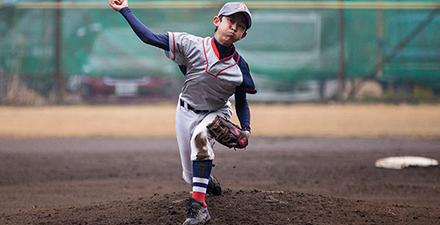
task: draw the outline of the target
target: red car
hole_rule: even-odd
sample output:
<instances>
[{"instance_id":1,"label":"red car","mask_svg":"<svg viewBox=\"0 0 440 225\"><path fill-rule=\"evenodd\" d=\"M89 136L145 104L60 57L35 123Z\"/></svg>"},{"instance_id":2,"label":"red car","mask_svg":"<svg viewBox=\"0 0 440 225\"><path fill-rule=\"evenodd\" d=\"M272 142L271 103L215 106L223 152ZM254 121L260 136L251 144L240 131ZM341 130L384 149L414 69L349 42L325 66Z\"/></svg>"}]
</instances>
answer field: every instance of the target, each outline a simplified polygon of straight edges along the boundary
<instances>
[{"instance_id":1,"label":"red car","mask_svg":"<svg viewBox=\"0 0 440 225\"><path fill-rule=\"evenodd\" d=\"M82 76L80 80L81 94L82 98L87 101L98 102L112 102L153 101L177 98L176 97L179 92L179 82L177 78L169 77L146 77L135 79L119 79L104 77L92 77Z\"/></svg>"}]
</instances>

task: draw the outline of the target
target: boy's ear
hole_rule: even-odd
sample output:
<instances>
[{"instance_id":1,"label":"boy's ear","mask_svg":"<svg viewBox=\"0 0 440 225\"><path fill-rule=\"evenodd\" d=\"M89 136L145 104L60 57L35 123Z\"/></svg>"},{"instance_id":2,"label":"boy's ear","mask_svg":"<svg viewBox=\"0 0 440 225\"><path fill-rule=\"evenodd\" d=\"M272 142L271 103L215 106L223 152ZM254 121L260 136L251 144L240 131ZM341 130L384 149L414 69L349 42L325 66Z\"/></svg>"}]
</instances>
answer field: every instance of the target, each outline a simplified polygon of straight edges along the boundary
<instances>
[{"instance_id":1,"label":"boy's ear","mask_svg":"<svg viewBox=\"0 0 440 225\"><path fill-rule=\"evenodd\" d=\"M244 32L241 38L240 39L240 40L246 37L247 36L247 32Z\"/></svg>"},{"instance_id":2,"label":"boy's ear","mask_svg":"<svg viewBox=\"0 0 440 225\"><path fill-rule=\"evenodd\" d=\"M219 17L217 16L216 15L213 19L213 23L217 28L219 26L220 22L221 22Z\"/></svg>"}]
</instances>

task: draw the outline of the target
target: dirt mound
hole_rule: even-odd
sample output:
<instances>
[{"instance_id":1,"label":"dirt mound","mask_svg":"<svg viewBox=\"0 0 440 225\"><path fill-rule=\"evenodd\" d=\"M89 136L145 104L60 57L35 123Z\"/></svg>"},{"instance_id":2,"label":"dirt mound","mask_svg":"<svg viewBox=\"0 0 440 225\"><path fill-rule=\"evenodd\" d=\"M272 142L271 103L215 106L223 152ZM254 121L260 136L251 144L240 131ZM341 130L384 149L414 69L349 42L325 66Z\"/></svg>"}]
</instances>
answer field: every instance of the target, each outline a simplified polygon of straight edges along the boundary
<instances>
[{"instance_id":1,"label":"dirt mound","mask_svg":"<svg viewBox=\"0 0 440 225\"><path fill-rule=\"evenodd\" d=\"M440 224L440 166L426 168L412 167L399 170L375 168L375 160L392 155L417 155L440 160L440 140L340 138L262 138L254 137L251 143L253 147L242 151L235 151L217 146L215 165L212 172L219 180L224 190L223 196L207 196L207 201L212 220L209 224L404 224ZM181 179L180 160L175 139L143 138L96 138L0 139L0 224L180 224L186 217L185 207L191 187Z\"/></svg>"},{"instance_id":2,"label":"dirt mound","mask_svg":"<svg viewBox=\"0 0 440 225\"><path fill-rule=\"evenodd\" d=\"M227 188L221 196L208 196L207 201L212 219L208 224L334 224L440 224L440 209L436 208L404 206L353 200L294 192L275 191L243 190L235 191ZM181 224L184 220L186 215L185 208L188 192L160 195L156 194L150 197L131 199L126 200L92 204L87 206L75 207L56 208L49 210L36 210L9 215L2 214L0 223L5 224L132 224Z\"/></svg>"}]
</instances>

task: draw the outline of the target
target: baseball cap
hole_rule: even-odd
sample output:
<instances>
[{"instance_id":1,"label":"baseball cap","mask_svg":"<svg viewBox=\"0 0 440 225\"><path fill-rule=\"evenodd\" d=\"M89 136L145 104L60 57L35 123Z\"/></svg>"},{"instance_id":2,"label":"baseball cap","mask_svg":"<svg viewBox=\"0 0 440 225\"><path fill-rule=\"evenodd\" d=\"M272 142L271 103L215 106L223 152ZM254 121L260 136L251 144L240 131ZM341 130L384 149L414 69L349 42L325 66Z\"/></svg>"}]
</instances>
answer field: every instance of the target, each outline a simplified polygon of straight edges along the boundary
<instances>
[{"instance_id":1,"label":"baseball cap","mask_svg":"<svg viewBox=\"0 0 440 225\"><path fill-rule=\"evenodd\" d=\"M229 2L225 4L224 4L222 8L220 10L218 14L218 16L229 16L236 13L243 13L247 20L247 29L249 29L251 27L252 23L252 16L249 10L245 4L241 2Z\"/></svg>"}]
</instances>

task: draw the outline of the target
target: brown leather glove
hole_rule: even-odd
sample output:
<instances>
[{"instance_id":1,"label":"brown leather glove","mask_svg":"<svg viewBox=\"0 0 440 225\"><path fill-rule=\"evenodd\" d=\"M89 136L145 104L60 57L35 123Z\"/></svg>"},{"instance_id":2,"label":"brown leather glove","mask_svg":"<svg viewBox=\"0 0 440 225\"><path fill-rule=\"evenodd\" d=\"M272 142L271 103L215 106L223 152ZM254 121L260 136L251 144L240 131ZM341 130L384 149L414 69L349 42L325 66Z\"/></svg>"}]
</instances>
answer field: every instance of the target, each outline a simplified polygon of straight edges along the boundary
<instances>
[{"instance_id":1,"label":"brown leather glove","mask_svg":"<svg viewBox=\"0 0 440 225\"><path fill-rule=\"evenodd\" d=\"M248 144L248 139L245 131L238 126L231 122L217 115L215 119L211 123L207 125L208 132L211 136L213 138L218 142L230 148L232 147L237 148L245 148Z\"/></svg>"}]
</instances>

